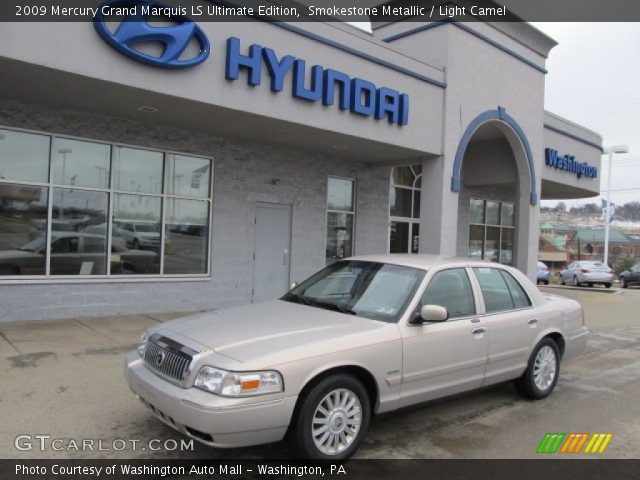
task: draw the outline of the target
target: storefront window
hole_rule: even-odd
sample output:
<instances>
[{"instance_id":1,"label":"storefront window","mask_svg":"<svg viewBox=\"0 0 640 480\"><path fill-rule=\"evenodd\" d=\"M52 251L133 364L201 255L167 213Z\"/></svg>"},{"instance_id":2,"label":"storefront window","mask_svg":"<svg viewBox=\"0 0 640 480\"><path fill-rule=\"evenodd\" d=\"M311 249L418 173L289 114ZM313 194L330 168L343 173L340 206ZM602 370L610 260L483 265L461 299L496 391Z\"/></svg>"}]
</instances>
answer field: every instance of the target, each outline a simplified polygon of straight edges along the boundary
<instances>
[{"instance_id":1,"label":"storefront window","mask_svg":"<svg viewBox=\"0 0 640 480\"><path fill-rule=\"evenodd\" d=\"M107 145L66 139L57 139L55 146L56 159L54 173L54 183L61 185L67 185L105 189L109 188L111 147Z\"/></svg>"},{"instance_id":2,"label":"storefront window","mask_svg":"<svg viewBox=\"0 0 640 480\"><path fill-rule=\"evenodd\" d=\"M114 157L114 189L142 193L162 193L163 179L163 153L154 151L120 147L116 147Z\"/></svg>"},{"instance_id":3,"label":"storefront window","mask_svg":"<svg viewBox=\"0 0 640 480\"><path fill-rule=\"evenodd\" d=\"M112 247L111 274L156 274L160 272L161 205L163 198L149 195L115 194L114 199L112 227Z\"/></svg>"},{"instance_id":4,"label":"storefront window","mask_svg":"<svg viewBox=\"0 0 640 480\"><path fill-rule=\"evenodd\" d=\"M420 193L421 177L421 166L405 166L401 167L393 167L391 173L390 200L390 208L389 212L390 218L389 249L390 253L418 253L419 243Z\"/></svg>"},{"instance_id":5,"label":"storefront window","mask_svg":"<svg viewBox=\"0 0 640 480\"><path fill-rule=\"evenodd\" d=\"M50 239L50 275L104 275L106 270L106 252L107 238L106 231L99 233L88 233L93 226L105 224L108 214L108 193L64 188L54 188L53 195L52 222L56 222L58 226L54 232L52 228Z\"/></svg>"},{"instance_id":6,"label":"storefront window","mask_svg":"<svg viewBox=\"0 0 640 480\"><path fill-rule=\"evenodd\" d=\"M477 259L483 259L510 265L513 261L513 249L515 233L515 204L477 199L471 199L470 210L469 257Z\"/></svg>"},{"instance_id":7,"label":"storefront window","mask_svg":"<svg viewBox=\"0 0 640 480\"><path fill-rule=\"evenodd\" d=\"M326 264L328 265L339 260L353 255L353 238L355 211L355 182L352 180L333 178L329 178L328 182L327 219L326 254Z\"/></svg>"},{"instance_id":8,"label":"storefront window","mask_svg":"<svg viewBox=\"0 0 640 480\"><path fill-rule=\"evenodd\" d=\"M211 159L51 136L0 129L0 277L29 276L38 277L62 276L105 277L125 275L199 275L208 274L212 167Z\"/></svg>"},{"instance_id":9,"label":"storefront window","mask_svg":"<svg viewBox=\"0 0 640 480\"><path fill-rule=\"evenodd\" d=\"M44 275L46 270L46 245L48 188L44 187L18 184L0 184L0 277L10 275Z\"/></svg>"},{"instance_id":10,"label":"storefront window","mask_svg":"<svg viewBox=\"0 0 640 480\"><path fill-rule=\"evenodd\" d=\"M208 264L209 212L209 205L208 201L168 198L166 218L164 254L164 272L170 274L183 274L206 273Z\"/></svg>"},{"instance_id":11,"label":"storefront window","mask_svg":"<svg viewBox=\"0 0 640 480\"><path fill-rule=\"evenodd\" d=\"M0 128L0 181L5 180L46 183L49 177L50 143L50 136L12 131Z\"/></svg>"}]
</instances>

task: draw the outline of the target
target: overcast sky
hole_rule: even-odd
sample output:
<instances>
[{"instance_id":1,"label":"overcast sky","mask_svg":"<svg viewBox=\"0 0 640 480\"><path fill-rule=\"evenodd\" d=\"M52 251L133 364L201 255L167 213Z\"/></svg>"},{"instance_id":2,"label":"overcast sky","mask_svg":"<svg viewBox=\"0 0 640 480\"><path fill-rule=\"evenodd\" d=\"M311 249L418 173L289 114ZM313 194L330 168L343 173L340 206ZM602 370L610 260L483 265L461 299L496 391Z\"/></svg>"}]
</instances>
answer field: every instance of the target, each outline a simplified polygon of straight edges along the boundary
<instances>
[{"instance_id":1,"label":"overcast sky","mask_svg":"<svg viewBox=\"0 0 640 480\"><path fill-rule=\"evenodd\" d=\"M612 202L620 204L630 201L640 201L640 23L532 23L559 43L550 53L547 65L545 108L595 131L603 136L604 145L627 144L630 148L630 154L614 155L614 167L612 173ZM605 192L607 178L608 156L604 156L601 174L601 189Z\"/></svg>"}]
</instances>

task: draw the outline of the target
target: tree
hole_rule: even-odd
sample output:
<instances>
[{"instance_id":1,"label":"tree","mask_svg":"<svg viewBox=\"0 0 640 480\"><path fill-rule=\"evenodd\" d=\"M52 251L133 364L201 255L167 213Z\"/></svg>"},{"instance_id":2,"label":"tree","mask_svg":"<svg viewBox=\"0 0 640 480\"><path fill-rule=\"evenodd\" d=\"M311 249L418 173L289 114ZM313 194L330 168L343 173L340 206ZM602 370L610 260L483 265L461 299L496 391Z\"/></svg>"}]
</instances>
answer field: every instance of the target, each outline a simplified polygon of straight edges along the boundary
<instances>
[{"instance_id":1,"label":"tree","mask_svg":"<svg viewBox=\"0 0 640 480\"><path fill-rule=\"evenodd\" d=\"M567 207L565 202L561 201L557 203L553 210L556 212L565 212L567 211Z\"/></svg>"}]
</instances>

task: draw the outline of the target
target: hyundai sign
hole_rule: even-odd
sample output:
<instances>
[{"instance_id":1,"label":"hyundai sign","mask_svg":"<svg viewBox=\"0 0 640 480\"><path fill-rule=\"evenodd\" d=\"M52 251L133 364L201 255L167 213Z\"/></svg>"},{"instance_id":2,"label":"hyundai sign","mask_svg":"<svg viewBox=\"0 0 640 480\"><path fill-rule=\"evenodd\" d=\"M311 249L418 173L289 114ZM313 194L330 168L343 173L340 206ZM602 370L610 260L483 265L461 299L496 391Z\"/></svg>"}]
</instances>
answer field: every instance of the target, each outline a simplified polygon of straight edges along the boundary
<instances>
[{"instance_id":1,"label":"hyundai sign","mask_svg":"<svg viewBox=\"0 0 640 480\"><path fill-rule=\"evenodd\" d=\"M370 81L357 77L350 76L340 71L315 65L308 68L305 60L288 55L279 56L273 49L256 44L243 48L239 38L232 37L227 40L225 75L227 80L234 81L241 77L241 72L246 73L247 83L252 86L260 85L263 78L263 69L267 72L271 90L277 93L282 91L287 76L291 76L292 96L310 102L321 102L327 106L336 104L339 109L363 116L372 116L379 120L386 118L390 124L404 125L408 124L409 106L409 95L387 87L378 87ZM94 16L94 27L103 40L116 50L140 62L159 68L182 69L196 66L206 60L210 52L210 44L205 34L193 21L182 15L168 15L175 25L159 27L150 25L148 20L154 10L165 8L162 4L149 0L107 0ZM113 32L108 28L104 6L130 12ZM164 48L159 57L140 51L135 47L146 42L160 42ZM199 44L199 53L190 58L181 58L194 39Z\"/></svg>"},{"instance_id":2,"label":"hyundai sign","mask_svg":"<svg viewBox=\"0 0 640 480\"><path fill-rule=\"evenodd\" d=\"M545 159L546 165L558 169L575 173L578 178L584 177L589 178L597 178L598 174L598 170L597 167L592 166L585 162L576 161L575 157L567 154L560 156L557 150L550 148L545 148Z\"/></svg>"}]
</instances>

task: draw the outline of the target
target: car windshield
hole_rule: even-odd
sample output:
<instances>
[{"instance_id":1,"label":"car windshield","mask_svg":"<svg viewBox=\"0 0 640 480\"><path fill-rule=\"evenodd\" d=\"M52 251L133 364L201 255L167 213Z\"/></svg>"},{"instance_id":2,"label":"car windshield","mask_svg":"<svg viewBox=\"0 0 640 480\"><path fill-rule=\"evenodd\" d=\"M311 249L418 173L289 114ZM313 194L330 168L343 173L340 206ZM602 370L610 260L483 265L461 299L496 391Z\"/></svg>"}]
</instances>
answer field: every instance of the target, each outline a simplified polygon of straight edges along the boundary
<instances>
[{"instance_id":1,"label":"car windshield","mask_svg":"<svg viewBox=\"0 0 640 480\"><path fill-rule=\"evenodd\" d=\"M403 266L353 260L355 261L339 261L323 269L283 296L282 300L359 316L375 320L390 322L396 322L404 311L425 274L424 270Z\"/></svg>"},{"instance_id":2,"label":"car windshield","mask_svg":"<svg viewBox=\"0 0 640 480\"><path fill-rule=\"evenodd\" d=\"M36 252L43 248L45 244L45 237L43 236L39 237L32 241L26 244L19 248L20 251Z\"/></svg>"}]
</instances>

